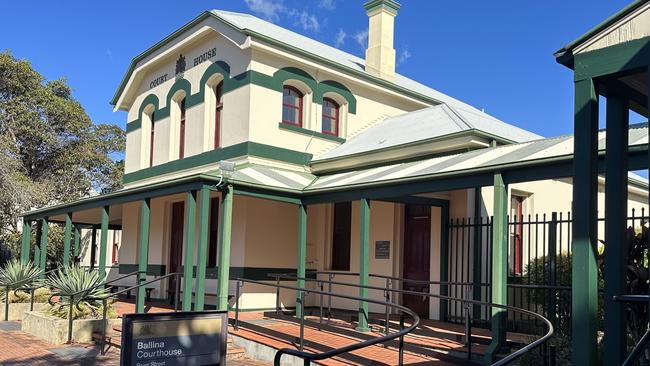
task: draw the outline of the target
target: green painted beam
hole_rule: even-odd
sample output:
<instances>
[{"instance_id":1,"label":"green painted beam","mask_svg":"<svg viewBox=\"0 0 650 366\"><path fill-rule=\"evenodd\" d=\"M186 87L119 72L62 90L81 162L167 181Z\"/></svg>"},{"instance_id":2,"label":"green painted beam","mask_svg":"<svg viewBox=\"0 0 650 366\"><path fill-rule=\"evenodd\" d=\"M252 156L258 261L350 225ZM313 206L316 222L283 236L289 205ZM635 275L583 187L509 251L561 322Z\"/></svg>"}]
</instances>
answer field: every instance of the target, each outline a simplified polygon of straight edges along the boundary
<instances>
[{"instance_id":1,"label":"green painted beam","mask_svg":"<svg viewBox=\"0 0 650 366\"><path fill-rule=\"evenodd\" d=\"M103 206L101 210L101 215L100 238L100 247L98 269L100 275L103 280L106 276L106 263L108 240L109 211L109 206Z\"/></svg>"},{"instance_id":2,"label":"green painted beam","mask_svg":"<svg viewBox=\"0 0 650 366\"><path fill-rule=\"evenodd\" d=\"M305 277L306 273L307 231L307 207L301 204L298 208L297 256L297 276L303 278ZM304 294L298 290L296 299L298 305L304 298ZM305 280L297 280L297 287L304 290L305 284ZM296 316L301 317L301 309L297 304L296 309Z\"/></svg>"},{"instance_id":3,"label":"green painted beam","mask_svg":"<svg viewBox=\"0 0 650 366\"><path fill-rule=\"evenodd\" d=\"M47 217L40 220L40 236L39 240L40 244L40 267L45 273L47 265L47 251L48 239L49 225Z\"/></svg>"},{"instance_id":4,"label":"green painted beam","mask_svg":"<svg viewBox=\"0 0 650 366\"><path fill-rule=\"evenodd\" d=\"M196 208L197 190L187 192L187 223L185 231L184 255L185 255L183 271L183 297L182 304L183 311L191 311L192 304L193 282L194 257L196 221Z\"/></svg>"},{"instance_id":5,"label":"green painted beam","mask_svg":"<svg viewBox=\"0 0 650 366\"><path fill-rule=\"evenodd\" d=\"M232 227L233 203L233 186L229 185L220 193L222 194L220 235L218 280L217 281L217 310L228 310L228 299L230 267L230 262Z\"/></svg>"},{"instance_id":6,"label":"green painted beam","mask_svg":"<svg viewBox=\"0 0 650 366\"><path fill-rule=\"evenodd\" d=\"M591 78L575 82L574 159L572 246L572 364L577 365L596 365L598 361L596 332L598 320L597 314L598 298L596 249L597 237L597 146L598 124L598 100L595 84Z\"/></svg>"},{"instance_id":7,"label":"green painted beam","mask_svg":"<svg viewBox=\"0 0 650 366\"><path fill-rule=\"evenodd\" d=\"M30 258L31 235L32 231L31 221L24 219L23 222L22 229L21 252L21 263L25 264L29 262Z\"/></svg>"},{"instance_id":8,"label":"green painted beam","mask_svg":"<svg viewBox=\"0 0 650 366\"><path fill-rule=\"evenodd\" d=\"M606 141L605 213L604 292L604 348L608 351L603 353L603 365L621 365L626 358L627 348L627 337L625 307L623 303L614 301L614 296L626 294L627 240L627 202L628 198L627 151L628 143L629 111L627 102L620 97L611 96L607 98L606 113L606 128L607 132Z\"/></svg>"},{"instance_id":9,"label":"green painted beam","mask_svg":"<svg viewBox=\"0 0 650 366\"><path fill-rule=\"evenodd\" d=\"M359 241L360 251L359 284L362 286L367 286L369 282L369 258L370 252L369 248L370 244L370 207L369 200L363 197L360 201L360 226L359 230L360 234L360 243ZM368 324L368 303L365 301L359 301L359 309L357 331L364 332L370 331ZM368 298L368 289L360 286L359 291L359 297L364 298Z\"/></svg>"},{"instance_id":10,"label":"green painted beam","mask_svg":"<svg viewBox=\"0 0 650 366\"><path fill-rule=\"evenodd\" d=\"M494 197L493 201L494 207L492 238L492 279L491 283L492 295L491 302L496 304L507 305L507 280L508 258L508 220L507 215L508 193L502 174L498 173L494 175ZM498 308L492 308L492 325L491 330L492 340L485 354L485 359L486 363L490 363L494 362L496 355L500 352L506 341L506 332L507 310Z\"/></svg>"},{"instance_id":11,"label":"green painted beam","mask_svg":"<svg viewBox=\"0 0 650 366\"><path fill-rule=\"evenodd\" d=\"M148 266L150 223L150 198L146 198L141 201L140 220L139 236L138 255L138 271L143 272L138 275L138 284L144 284L148 278L146 273ZM144 313L145 301L146 294L145 293L145 286L138 287L136 298L136 313Z\"/></svg>"},{"instance_id":12,"label":"green painted beam","mask_svg":"<svg viewBox=\"0 0 650 366\"><path fill-rule=\"evenodd\" d=\"M73 255L76 260L79 260L80 250L80 241L81 237L80 228L78 225L74 225L74 244Z\"/></svg>"},{"instance_id":13,"label":"green painted beam","mask_svg":"<svg viewBox=\"0 0 650 366\"><path fill-rule=\"evenodd\" d=\"M63 246L63 266L68 266L70 263L71 246L72 232L72 212L65 215L64 241Z\"/></svg>"},{"instance_id":14,"label":"green painted beam","mask_svg":"<svg viewBox=\"0 0 650 366\"><path fill-rule=\"evenodd\" d=\"M209 187L206 186L201 189L199 196L199 232L197 250L197 264L196 287L195 311L203 311L205 302L205 286L207 259L207 250L209 233L210 191Z\"/></svg>"}]
</instances>

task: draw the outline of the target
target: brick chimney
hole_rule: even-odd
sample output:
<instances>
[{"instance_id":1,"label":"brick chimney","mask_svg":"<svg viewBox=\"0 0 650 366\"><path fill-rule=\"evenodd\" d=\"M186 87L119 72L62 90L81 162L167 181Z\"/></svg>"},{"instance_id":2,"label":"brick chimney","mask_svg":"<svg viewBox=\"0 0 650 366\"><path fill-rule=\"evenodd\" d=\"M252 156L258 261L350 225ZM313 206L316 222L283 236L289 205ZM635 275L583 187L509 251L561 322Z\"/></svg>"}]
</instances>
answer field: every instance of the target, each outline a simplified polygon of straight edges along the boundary
<instances>
[{"instance_id":1,"label":"brick chimney","mask_svg":"<svg viewBox=\"0 0 650 366\"><path fill-rule=\"evenodd\" d=\"M369 18L368 39L368 46L366 53L365 67L367 72L384 79L393 80L395 76L396 53L394 47L394 19L400 7L399 3L393 0L369 0L363 4Z\"/></svg>"}]
</instances>

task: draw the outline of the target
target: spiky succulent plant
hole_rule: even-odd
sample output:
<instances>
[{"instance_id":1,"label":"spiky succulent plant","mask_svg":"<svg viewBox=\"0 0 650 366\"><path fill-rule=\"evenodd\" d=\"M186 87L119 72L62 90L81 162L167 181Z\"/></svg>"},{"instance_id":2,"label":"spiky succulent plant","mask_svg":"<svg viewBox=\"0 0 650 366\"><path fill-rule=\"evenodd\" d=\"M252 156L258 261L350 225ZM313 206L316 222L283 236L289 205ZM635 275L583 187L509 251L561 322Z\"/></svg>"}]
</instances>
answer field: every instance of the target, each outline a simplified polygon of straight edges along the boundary
<instances>
[{"instance_id":1,"label":"spiky succulent plant","mask_svg":"<svg viewBox=\"0 0 650 366\"><path fill-rule=\"evenodd\" d=\"M78 266L67 266L57 270L47 278L48 285L54 289L54 294L58 296L58 300L50 310L50 314L63 318L67 318L70 310L70 296L74 295L73 304L73 318L97 318L101 312L102 301L97 299L109 295L109 291L101 286L102 279L97 271L88 271Z\"/></svg>"}]
</instances>

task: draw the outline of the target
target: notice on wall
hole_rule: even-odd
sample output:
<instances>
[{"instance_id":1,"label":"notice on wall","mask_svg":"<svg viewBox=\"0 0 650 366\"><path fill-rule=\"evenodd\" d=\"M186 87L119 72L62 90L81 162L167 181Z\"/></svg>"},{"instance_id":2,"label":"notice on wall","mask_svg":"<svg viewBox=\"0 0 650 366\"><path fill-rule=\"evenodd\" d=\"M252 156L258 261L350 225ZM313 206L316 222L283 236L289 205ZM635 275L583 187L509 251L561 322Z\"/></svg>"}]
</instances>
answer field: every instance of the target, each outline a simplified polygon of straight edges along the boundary
<instances>
[{"instance_id":1,"label":"notice on wall","mask_svg":"<svg viewBox=\"0 0 650 366\"><path fill-rule=\"evenodd\" d=\"M140 314L128 314L124 316L122 328L122 340L121 365L146 366L209 365L221 366L225 364L227 332L227 312L221 311L207 311L205 312L184 312Z\"/></svg>"},{"instance_id":2,"label":"notice on wall","mask_svg":"<svg viewBox=\"0 0 650 366\"><path fill-rule=\"evenodd\" d=\"M376 241L375 244L375 259L390 259L390 241Z\"/></svg>"}]
</instances>

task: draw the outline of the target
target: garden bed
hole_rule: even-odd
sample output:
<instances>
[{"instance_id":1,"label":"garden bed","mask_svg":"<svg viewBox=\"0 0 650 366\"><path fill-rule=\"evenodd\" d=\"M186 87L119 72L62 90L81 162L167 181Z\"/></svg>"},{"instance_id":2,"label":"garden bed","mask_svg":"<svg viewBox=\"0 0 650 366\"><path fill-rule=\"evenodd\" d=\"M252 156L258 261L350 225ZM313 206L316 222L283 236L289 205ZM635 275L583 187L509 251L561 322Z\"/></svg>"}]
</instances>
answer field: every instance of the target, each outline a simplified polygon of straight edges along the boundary
<instances>
[{"instance_id":1,"label":"garden bed","mask_svg":"<svg viewBox=\"0 0 650 366\"><path fill-rule=\"evenodd\" d=\"M19 321L23 319L24 313L30 311L30 303L9 303L8 321ZM49 308L49 304L45 303L34 303L34 311L43 311ZM0 302L0 321L5 321L5 303Z\"/></svg>"},{"instance_id":2,"label":"garden bed","mask_svg":"<svg viewBox=\"0 0 650 366\"><path fill-rule=\"evenodd\" d=\"M67 342L68 328L68 320L56 317L36 311L31 312L27 311L22 320L22 331L44 340L49 343L54 344L64 344ZM104 322L100 319L77 319L73 321L73 342L80 343L88 343L92 342L92 336L93 332L100 332ZM122 319L108 319L107 324L107 332L115 325L121 324Z\"/></svg>"}]
</instances>

